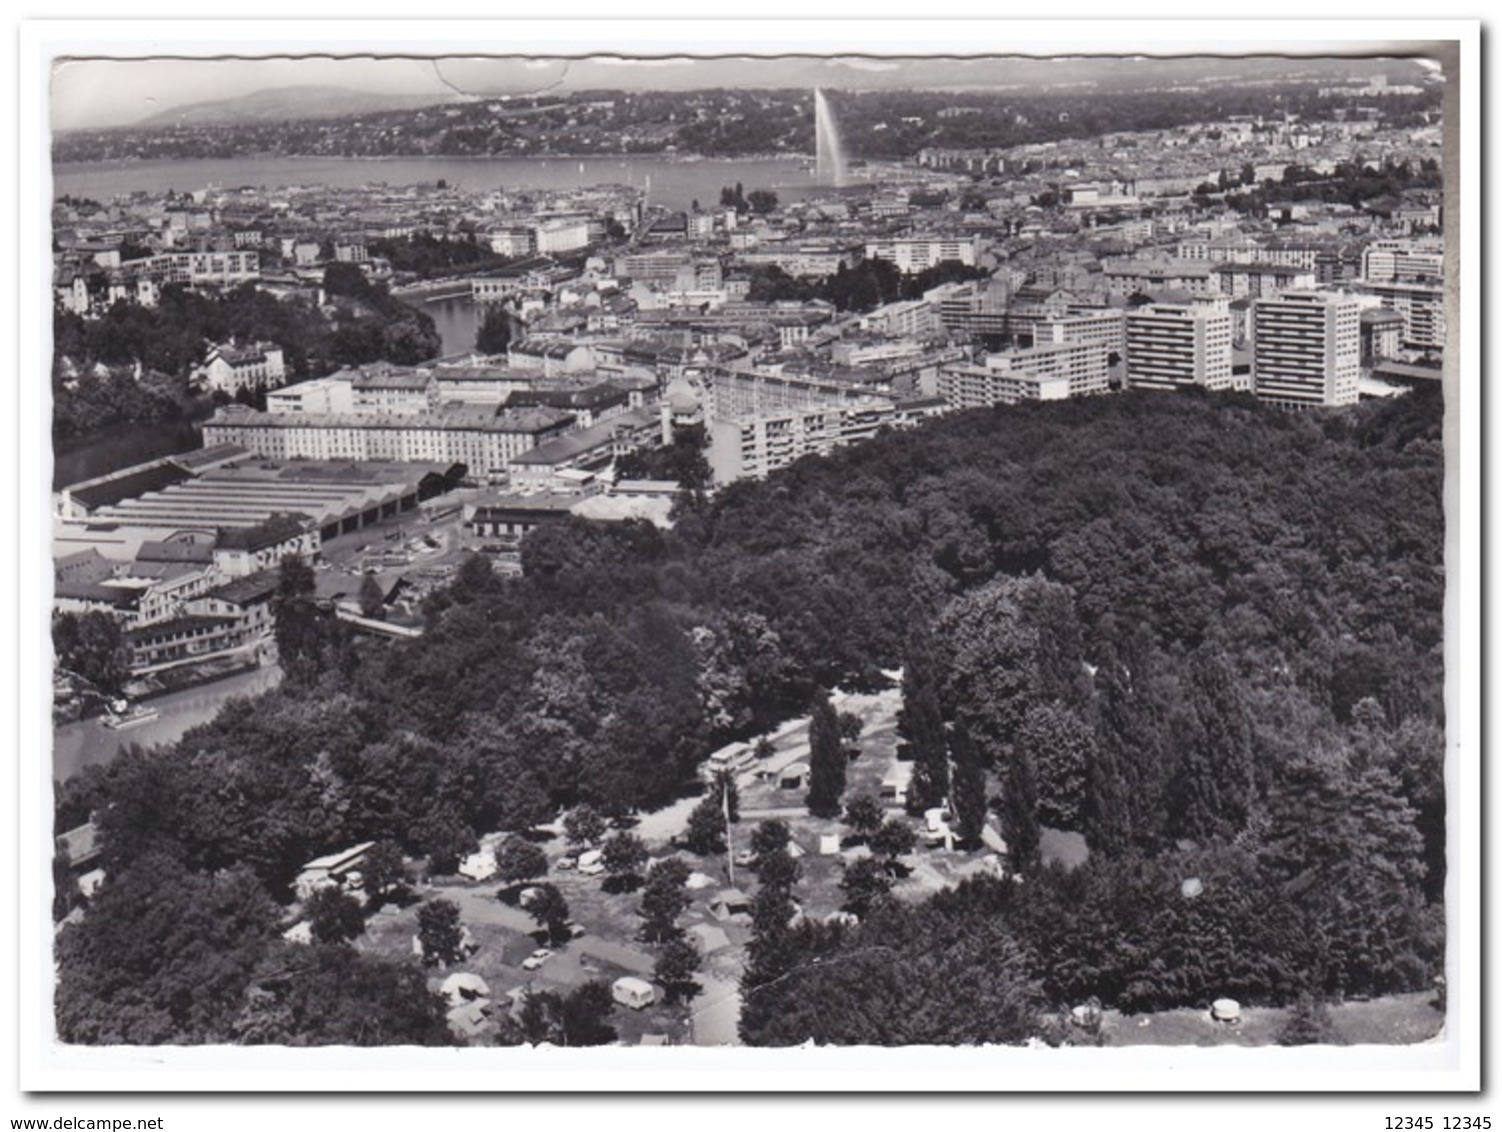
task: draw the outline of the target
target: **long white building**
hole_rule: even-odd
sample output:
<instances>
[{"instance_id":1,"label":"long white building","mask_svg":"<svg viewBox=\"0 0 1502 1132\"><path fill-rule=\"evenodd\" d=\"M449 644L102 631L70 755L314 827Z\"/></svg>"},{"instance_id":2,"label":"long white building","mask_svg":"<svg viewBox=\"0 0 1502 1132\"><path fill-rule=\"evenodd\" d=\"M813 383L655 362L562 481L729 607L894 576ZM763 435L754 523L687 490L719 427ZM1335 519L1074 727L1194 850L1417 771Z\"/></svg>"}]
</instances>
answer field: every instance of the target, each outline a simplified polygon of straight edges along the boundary
<instances>
[{"instance_id":1,"label":"long white building","mask_svg":"<svg viewBox=\"0 0 1502 1132\"><path fill-rule=\"evenodd\" d=\"M1002 370L965 363L957 363L941 367L937 378L939 395L953 409L960 410L1035 401L1057 401L1070 399L1070 381L1066 375Z\"/></svg>"},{"instance_id":2,"label":"long white building","mask_svg":"<svg viewBox=\"0 0 1502 1132\"><path fill-rule=\"evenodd\" d=\"M903 274L914 274L936 266L942 262L953 261L969 266L976 266L978 254L977 241L972 237L949 236L927 236L913 235L868 242L865 247L866 258L883 259L895 264Z\"/></svg>"},{"instance_id":3,"label":"long white building","mask_svg":"<svg viewBox=\"0 0 1502 1132\"><path fill-rule=\"evenodd\" d=\"M464 406L419 413L380 416L327 413L290 414L258 412L236 405L221 408L203 427L205 445L235 444L265 459L293 459L463 463L475 478L493 480L505 477L511 460L541 443L566 433L575 421L572 414L548 407L498 411L489 406Z\"/></svg>"},{"instance_id":4,"label":"long white building","mask_svg":"<svg viewBox=\"0 0 1502 1132\"><path fill-rule=\"evenodd\" d=\"M985 368L1002 373L1029 373L1047 377L1058 376L1067 378L1070 398L1107 393L1109 389L1109 349L1103 341L1041 343L1025 349L987 355L984 362Z\"/></svg>"},{"instance_id":5,"label":"long white building","mask_svg":"<svg viewBox=\"0 0 1502 1132\"><path fill-rule=\"evenodd\" d=\"M1424 240L1378 240L1367 246L1362 252L1362 276L1370 282L1398 281L1437 281L1443 277L1443 248L1441 242Z\"/></svg>"}]
</instances>

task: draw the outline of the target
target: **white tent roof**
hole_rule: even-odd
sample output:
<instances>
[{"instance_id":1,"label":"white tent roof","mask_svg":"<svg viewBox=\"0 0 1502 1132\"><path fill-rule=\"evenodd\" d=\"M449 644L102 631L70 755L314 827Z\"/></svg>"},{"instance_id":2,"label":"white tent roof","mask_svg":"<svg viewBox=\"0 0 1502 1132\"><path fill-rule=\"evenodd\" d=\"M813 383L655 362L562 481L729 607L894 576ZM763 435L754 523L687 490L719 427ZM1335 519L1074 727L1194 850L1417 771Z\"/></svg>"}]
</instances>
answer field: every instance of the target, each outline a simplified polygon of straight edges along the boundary
<instances>
[{"instance_id":1,"label":"white tent roof","mask_svg":"<svg viewBox=\"0 0 1502 1132\"><path fill-rule=\"evenodd\" d=\"M449 996L462 991L476 995L489 996L490 990L487 982L480 975L470 972L455 972L447 977L443 982L440 989L442 994Z\"/></svg>"}]
</instances>

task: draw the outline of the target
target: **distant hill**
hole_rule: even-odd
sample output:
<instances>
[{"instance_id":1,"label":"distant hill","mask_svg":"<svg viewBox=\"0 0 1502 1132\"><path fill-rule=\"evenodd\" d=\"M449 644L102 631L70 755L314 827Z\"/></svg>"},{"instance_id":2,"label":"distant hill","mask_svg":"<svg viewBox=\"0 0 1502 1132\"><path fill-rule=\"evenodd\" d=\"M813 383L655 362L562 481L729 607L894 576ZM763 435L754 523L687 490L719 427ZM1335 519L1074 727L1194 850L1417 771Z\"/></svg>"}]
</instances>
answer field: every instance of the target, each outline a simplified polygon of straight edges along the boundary
<instances>
[{"instance_id":1,"label":"distant hill","mask_svg":"<svg viewBox=\"0 0 1502 1132\"><path fill-rule=\"evenodd\" d=\"M173 126L232 125L318 118L339 118L385 111L416 109L452 100L429 94L400 94L358 90L334 86L297 86L263 90L232 98L194 103L164 111L133 125L133 130Z\"/></svg>"}]
</instances>

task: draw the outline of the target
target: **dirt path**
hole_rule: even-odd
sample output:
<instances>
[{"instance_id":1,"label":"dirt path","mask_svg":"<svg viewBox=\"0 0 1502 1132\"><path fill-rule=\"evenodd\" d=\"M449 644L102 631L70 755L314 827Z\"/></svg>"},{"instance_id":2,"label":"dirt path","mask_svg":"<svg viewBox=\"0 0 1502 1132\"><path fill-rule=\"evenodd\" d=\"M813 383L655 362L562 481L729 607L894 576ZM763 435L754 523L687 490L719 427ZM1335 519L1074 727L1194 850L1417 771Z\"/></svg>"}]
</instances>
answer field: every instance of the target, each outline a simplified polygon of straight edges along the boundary
<instances>
[{"instance_id":1,"label":"dirt path","mask_svg":"<svg viewBox=\"0 0 1502 1132\"><path fill-rule=\"evenodd\" d=\"M724 980L716 976L701 974L699 980L703 989L695 1001L695 1008L690 1018L694 1046L727 1046L740 1045L738 1026L741 1002L737 983Z\"/></svg>"}]
</instances>

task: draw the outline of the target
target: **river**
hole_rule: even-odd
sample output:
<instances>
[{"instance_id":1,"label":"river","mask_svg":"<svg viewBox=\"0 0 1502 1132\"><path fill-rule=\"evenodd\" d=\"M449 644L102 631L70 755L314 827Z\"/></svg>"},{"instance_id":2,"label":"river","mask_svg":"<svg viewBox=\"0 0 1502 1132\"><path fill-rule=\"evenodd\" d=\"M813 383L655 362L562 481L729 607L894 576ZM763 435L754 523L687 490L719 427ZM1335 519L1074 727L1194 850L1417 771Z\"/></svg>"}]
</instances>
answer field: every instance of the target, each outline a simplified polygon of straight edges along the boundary
<instances>
[{"instance_id":1,"label":"river","mask_svg":"<svg viewBox=\"0 0 1502 1132\"><path fill-rule=\"evenodd\" d=\"M54 445L53 490L59 490L63 487L167 455L195 449L201 445L201 437L191 420L175 420L163 422L118 424L84 436L58 442Z\"/></svg>"},{"instance_id":2,"label":"river","mask_svg":"<svg viewBox=\"0 0 1502 1132\"><path fill-rule=\"evenodd\" d=\"M53 775L56 780L66 780L88 765L108 763L122 749L132 744L146 748L173 743L191 728L212 720L226 701L234 697L258 695L275 687L281 678L280 668L272 666L241 673L210 683L157 697L144 702L160 713L157 720L121 731L106 729L97 717L54 729Z\"/></svg>"},{"instance_id":3,"label":"river","mask_svg":"<svg viewBox=\"0 0 1502 1132\"><path fill-rule=\"evenodd\" d=\"M474 348L476 335L484 308L468 295L462 295L426 300L419 294L414 293L400 296L404 302L432 317L442 342L442 351L445 355L468 352Z\"/></svg>"},{"instance_id":4,"label":"river","mask_svg":"<svg viewBox=\"0 0 1502 1132\"><path fill-rule=\"evenodd\" d=\"M210 186L230 188L323 185L338 188L358 188L368 184L403 186L446 181L449 186L474 191L529 189L568 189L613 182L649 190L648 203L687 210L696 199L706 208L718 205L721 188L741 182L746 190L773 189L783 201L804 198L818 189L813 172L799 159L679 160L657 157L607 158L453 158L449 157L351 158L248 157L231 159L113 161L56 165L52 168L54 197L68 195L106 201L119 193L189 191Z\"/></svg>"}]
</instances>

